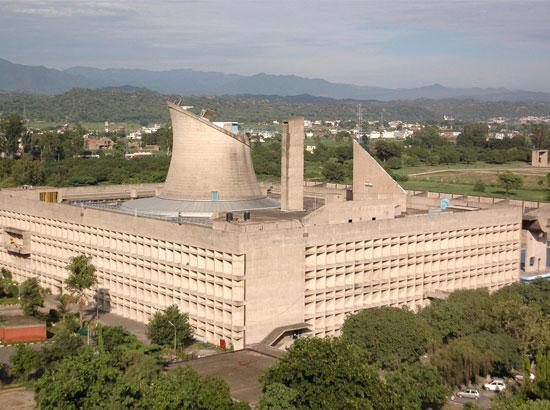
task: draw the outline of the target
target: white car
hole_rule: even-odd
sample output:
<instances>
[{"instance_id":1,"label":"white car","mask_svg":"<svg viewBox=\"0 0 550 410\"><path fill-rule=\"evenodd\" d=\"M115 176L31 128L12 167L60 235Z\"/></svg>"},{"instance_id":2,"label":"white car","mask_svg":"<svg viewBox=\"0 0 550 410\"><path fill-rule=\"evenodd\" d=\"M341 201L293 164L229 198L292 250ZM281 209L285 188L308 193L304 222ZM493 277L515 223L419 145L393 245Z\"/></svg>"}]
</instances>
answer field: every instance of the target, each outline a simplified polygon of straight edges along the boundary
<instances>
[{"instance_id":1,"label":"white car","mask_svg":"<svg viewBox=\"0 0 550 410\"><path fill-rule=\"evenodd\" d=\"M466 389L458 392L457 395L459 398L467 398L474 399L476 400L480 398L480 394L478 390L476 389Z\"/></svg>"},{"instance_id":2,"label":"white car","mask_svg":"<svg viewBox=\"0 0 550 410\"><path fill-rule=\"evenodd\" d=\"M489 383L487 383L483 386L485 390L496 392L501 392L505 390L506 388L504 381L500 380L494 380Z\"/></svg>"}]
</instances>

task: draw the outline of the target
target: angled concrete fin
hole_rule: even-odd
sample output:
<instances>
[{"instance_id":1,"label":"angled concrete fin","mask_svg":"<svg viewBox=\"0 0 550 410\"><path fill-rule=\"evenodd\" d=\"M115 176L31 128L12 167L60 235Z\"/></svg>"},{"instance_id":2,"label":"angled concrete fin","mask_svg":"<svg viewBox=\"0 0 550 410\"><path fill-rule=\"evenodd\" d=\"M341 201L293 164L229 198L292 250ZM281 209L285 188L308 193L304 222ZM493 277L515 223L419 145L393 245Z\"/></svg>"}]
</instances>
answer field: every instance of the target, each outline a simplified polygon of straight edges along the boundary
<instances>
[{"instance_id":1,"label":"angled concrete fin","mask_svg":"<svg viewBox=\"0 0 550 410\"><path fill-rule=\"evenodd\" d=\"M366 201L370 199L390 199L396 202L402 212L406 210L406 192L362 146L358 142L354 140L353 145L353 201Z\"/></svg>"}]
</instances>

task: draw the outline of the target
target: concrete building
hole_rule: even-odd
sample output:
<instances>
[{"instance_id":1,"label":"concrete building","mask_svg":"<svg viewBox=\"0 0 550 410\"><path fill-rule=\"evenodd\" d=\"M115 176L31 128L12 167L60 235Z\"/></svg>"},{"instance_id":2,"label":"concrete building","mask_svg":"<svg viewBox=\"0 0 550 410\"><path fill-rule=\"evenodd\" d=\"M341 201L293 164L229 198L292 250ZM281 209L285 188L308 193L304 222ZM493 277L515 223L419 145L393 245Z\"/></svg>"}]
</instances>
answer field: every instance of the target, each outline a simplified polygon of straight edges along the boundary
<instances>
[{"instance_id":1,"label":"concrete building","mask_svg":"<svg viewBox=\"0 0 550 410\"><path fill-rule=\"evenodd\" d=\"M197 338L217 344L222 340L238 350L252 344L285 345L292 334L301 332L319 336L338 335L347 315L375 306L407 306L414 310L428 303L432 296L459 289L484 288L494 290L518 280L522 208L481 203L441 204L439 199L408 195L358 144L354 145L353 197L340 187L297 186L299 167L292 157L303 152L303 121L294 129L292 118L288 123L288 149L283 149L283 163L287 162L290 182L278 186L261 185L256 181L246 138L216 126L209 121L171 103L174 144L172 160L165 184L62 188L10 189L0 190L0 226L4 245L0 247L0 265L12 271L17 281L35 276L55 293L63 290L68 258L82 253L91 256L100 282L94 294L102 309L146 323L153 313L174 303L188 315ZM284 212L277 206L277 198L296 198L303 194L302 206L291 203Z\"/></svg>"},{"instance_id":2,"label":"concrete building","mask_svg":"<svg viewBox=\"0 0 550 410\"><path fill-rule=\"evenodd\" d=\"M548 167L548 159L549 151L547 150L533 150L532 153L532 166L535 167Z\"/></svg>"}]
</instances>

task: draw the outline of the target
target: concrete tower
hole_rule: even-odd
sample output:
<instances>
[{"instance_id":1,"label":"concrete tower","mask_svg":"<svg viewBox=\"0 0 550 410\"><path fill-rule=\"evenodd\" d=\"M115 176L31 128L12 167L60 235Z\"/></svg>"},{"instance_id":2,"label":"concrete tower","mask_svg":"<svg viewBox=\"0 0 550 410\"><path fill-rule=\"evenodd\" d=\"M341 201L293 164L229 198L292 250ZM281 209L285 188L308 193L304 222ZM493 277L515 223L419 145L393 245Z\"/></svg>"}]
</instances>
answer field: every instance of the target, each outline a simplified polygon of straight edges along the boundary
<instances>
[{"instance_id":1,"label":"concrete tower","mask_svg":"<svg viewBox=\"0 0 550 410\"><path fill-rule=\"evenodd\" d=\"M303 210L304 159L304 117L293 117L283 123L282 129L281 146L281 210L286 211L294 211Z\"/></svg>"}]
</instances>

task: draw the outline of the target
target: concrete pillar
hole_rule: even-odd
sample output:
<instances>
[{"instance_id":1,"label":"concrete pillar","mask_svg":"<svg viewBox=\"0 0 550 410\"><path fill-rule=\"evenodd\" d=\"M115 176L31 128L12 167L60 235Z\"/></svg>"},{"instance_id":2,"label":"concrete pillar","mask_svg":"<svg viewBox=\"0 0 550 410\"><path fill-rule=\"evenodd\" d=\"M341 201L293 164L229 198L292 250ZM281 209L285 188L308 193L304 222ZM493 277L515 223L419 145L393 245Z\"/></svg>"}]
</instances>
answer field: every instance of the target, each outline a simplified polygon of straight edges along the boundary
<instances>
[{"instance_id":1,"label":"concrete pillar","mask_svg":"<svg viewBox=\"0 0 550 410\"><path fill-rule=\"evenodd\" d=\"M296 211L303 210L303 194L304 172L304 117L293 117L283 123L281 141L281 211Z\"/></svg>"},{"instance_id":2,"label":"concrete pillar","mask_svg":"<svg viewBox=\"0 0 550 410\"><path fill-rule=\"evenodd\" d=\"M533 231L529 230L526 233L526 240L525 263L524 271L527 273L534 273L546 271L547 257L547 240L546 236L543 232L536 230Z\"/></svg>"}]
</instances>

